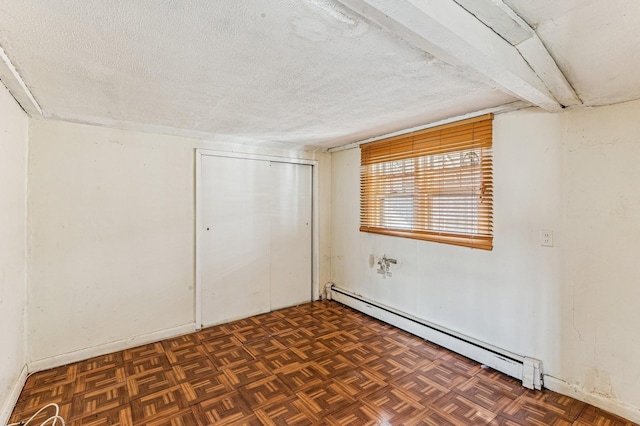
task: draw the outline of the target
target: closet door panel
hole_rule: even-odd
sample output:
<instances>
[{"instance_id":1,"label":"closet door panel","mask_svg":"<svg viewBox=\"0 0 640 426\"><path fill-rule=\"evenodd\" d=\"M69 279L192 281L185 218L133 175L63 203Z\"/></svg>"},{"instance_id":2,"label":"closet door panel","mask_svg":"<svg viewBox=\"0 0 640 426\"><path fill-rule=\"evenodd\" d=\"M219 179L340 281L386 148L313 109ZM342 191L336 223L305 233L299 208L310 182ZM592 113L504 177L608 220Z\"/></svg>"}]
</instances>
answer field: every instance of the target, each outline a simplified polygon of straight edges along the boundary
<instances>
[{"instance_id":1,"label":"closet door panel","mask_svg":"<svg viewBox=\"0 0 640 426\"><path fill-rule=\"evenodd\" d=\"M202 198L201 202L202 228L201 251L200 255L202 282L201 294L202 324L206 326L269 311L270 307L270 252L271 248L270 213L270 163L265 161L211 156L203 156L201 171Z\"/></svg>"},{"instance_id":2,"label":"closet door panel","mask_svg":"<svg viewBox=\"0 0 640 426\"><path fill-rule=\"evenodd\" d=\"M273 162L271 166L270 213L271 242L270 248L271 256L270 264L271 304L271 310L311 301L312 277L312 167L307 165Z\"/></svg>"}]
</instances>

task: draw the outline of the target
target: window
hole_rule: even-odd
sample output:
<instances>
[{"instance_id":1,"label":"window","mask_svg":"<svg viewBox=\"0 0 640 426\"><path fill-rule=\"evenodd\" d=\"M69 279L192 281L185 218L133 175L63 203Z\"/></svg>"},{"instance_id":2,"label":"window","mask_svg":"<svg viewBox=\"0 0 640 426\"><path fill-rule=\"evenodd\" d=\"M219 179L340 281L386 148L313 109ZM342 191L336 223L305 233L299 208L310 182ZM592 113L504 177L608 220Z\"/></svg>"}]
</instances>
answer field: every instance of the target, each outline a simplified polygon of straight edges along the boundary
<instances>
[{"instance_id":1,"label":"window","mask_svg":"<svg viewBox=\"0 0 640 426\"><path fill-rule=\"evenodd\" d=\"M414 132L366 144L361 145L361 231L418 239L491 250L493 241L492 134L492 115L484 116Z\"/></svg>"}]
</instances>

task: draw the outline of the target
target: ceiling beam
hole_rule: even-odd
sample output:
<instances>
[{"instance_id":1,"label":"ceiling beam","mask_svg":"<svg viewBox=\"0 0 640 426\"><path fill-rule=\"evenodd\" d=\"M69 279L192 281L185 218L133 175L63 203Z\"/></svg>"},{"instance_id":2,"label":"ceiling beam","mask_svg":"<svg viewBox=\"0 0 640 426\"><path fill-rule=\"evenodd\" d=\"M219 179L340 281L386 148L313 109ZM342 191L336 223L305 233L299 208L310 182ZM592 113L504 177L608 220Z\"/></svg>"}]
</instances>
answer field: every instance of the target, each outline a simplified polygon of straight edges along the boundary
<instances>
[{"instance_id":1,"label":"ceiling beam","mask_svg":"<svg viewBox=\"0 0 640 426\"><path fill-rule=\"evenodd\" d=\"M533 70L542 80L553 95L564 106L574 106L582 104L578 96L533 28L507 5L501 0L455 0L455 1L516 48L521 55Z\"/></svg>"},{"instance_id":2,"label":"ceiling beam","mask_svg":"<svg viewBox=\"0 0 640 426\"><path fill-rule=\"evenodd\" d=\"M42 117L43 114L40 106L3 49L0 46L0 81L2 81L12 95L27 114L31 117Z\"/></svg>"},{"instance_id":3,"label":"ceiling beam","mask_svg":"<svg viewBox=\"0 0 640 426\"><path fill-rule=\"evenodd\" d=\"M516 97L549 111L559 111L564 107L553 95L539 76L535 73L516 48L469 12L453 0L337 0L362 16L374 22L398 37L444 61L471 71L478 78Z\"/></svg>"}]
</instances>

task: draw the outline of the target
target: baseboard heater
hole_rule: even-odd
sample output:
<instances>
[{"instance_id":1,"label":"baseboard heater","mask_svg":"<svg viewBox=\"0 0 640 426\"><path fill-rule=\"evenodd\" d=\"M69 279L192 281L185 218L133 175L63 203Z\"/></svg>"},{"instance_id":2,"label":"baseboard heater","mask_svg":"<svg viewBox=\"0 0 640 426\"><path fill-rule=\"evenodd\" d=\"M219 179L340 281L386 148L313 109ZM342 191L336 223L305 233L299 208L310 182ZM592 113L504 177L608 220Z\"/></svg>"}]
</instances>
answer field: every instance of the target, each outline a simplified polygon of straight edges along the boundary
<instances>
[{"instance_id":1,"label":"baseboard heater","mask_svg":"<svg viewBox=\"0 0 640 426\"><path fill-rule=\"evenodd\" d=\"M338 287L334 284L328 284L325 290L325 294L328 299L336 301L415 335L508 375L522 381L523 386L530 389L541 389L543 385L542 376L542 362L539 360L515 354L493 346L421 319L368 299L347 290Z\"/></svg>"}]
</instances>

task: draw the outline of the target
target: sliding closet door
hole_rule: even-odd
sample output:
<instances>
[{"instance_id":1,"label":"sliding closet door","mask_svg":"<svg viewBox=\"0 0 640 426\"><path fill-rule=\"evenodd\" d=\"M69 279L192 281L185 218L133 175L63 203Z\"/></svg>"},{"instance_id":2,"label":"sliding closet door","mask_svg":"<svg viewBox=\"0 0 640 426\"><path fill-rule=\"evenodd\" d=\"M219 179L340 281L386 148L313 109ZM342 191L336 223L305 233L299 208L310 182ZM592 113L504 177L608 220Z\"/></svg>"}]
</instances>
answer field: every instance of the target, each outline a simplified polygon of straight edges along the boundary
<instances>
[{"instance_id":1,"label":"sliding closet door","mask_svg":"<svg viewBox=\"0 0 640 426\"><path fill-rule=\"evenodd\" d=\"M198 260L199 264L202 325L207 326L311 300L311 256L312 166L306 165L202 155L198 207L200 212Z\"/></svg>"},{"instance_id":2,"label":"sliding closet door","mask_svg":"<svg viewBox=\"0 0 640 426\"><path fill-rule=\"evenodd\" d=\"M283 163L271 163L271 210L270 214L271 234L271 310L311 301L312 264L311 260L312 244L311 240L312 200L312 166L306 165Z\"/></svg>"},{"instance_id":3,"label":"sliding closet door","mask_svg":"<svg viewBox=\"0 0 640 426\"><path fill-rule=\"evenodd\" d=\"M270 310L270 216L269 201L270 195L269 172L270 162L211 156L203 156L201 171L201 215L202 219L199 257L201 274L202 322L205 326Z\"/></svg>"}]
</instances>

